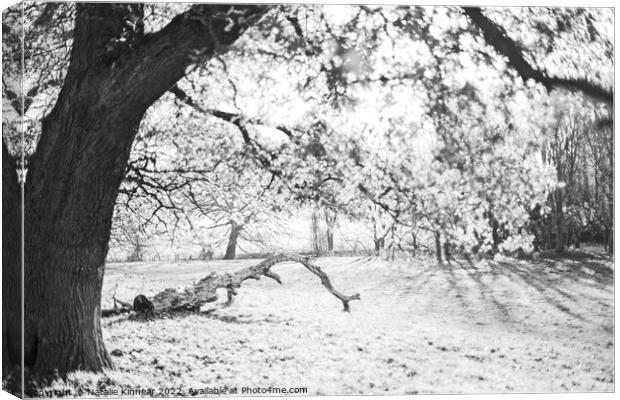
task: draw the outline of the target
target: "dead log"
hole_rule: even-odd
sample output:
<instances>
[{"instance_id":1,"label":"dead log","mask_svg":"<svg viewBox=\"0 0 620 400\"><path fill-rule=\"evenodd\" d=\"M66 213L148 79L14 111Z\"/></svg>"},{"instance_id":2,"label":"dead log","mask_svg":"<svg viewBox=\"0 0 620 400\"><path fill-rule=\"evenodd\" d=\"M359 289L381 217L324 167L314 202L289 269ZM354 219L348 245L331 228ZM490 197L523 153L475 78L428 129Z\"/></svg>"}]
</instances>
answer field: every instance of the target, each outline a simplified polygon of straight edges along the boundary
<instances>
[{"instance_id":1,"label":"dead log","mask_svg":"<svg viewBox=\"0 0 620 400\"><path fill-rule=\"evenodd\" d=\"M324 287L333 295L341 301L345 312L350 312L349 302L361 299L359 294L346 296L333 287L328 276L320 268L312 262L310 257L289 253L281 253L268 258L256 265L244 268L232 273L217 274L213 272L188 287L182 288L167 288L149 299L141 294L134 299L133 306L127 302L123 302L113 297L116 307L112 310L103 310L101 316L116 315L122 312L132 311L142 314L158 314L179 311L197 311L205 304L216 301L218 297L216 291L220 288L226 289L228 298L227 305L231 303L241 285L245 280L252 279L258 280L263 276L270 278L281 284L281 279L277 274L270 270L276 264L286 262L295 262L301 264L312 273L319 277ZM117 303L122 306L117 311Z\"/></svg>"}]
</instances>

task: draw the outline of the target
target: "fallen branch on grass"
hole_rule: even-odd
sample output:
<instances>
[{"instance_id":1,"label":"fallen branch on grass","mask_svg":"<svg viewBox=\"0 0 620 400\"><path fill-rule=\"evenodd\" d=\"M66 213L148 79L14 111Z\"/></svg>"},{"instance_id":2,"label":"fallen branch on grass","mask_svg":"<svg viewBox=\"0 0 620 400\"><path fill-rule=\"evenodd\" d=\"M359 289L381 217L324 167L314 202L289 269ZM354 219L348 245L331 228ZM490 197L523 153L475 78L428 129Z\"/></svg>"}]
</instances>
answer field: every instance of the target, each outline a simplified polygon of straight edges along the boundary
<instances>
[{"instance_id":1,"label":"fallen branch on grass","mask_svg":"<svg viewBox=\"0 0 620 400\"><path fill-rule=\"evenodd\" d=\"M233 273L218 274L213 272L196 282L192 286L184 288L168 288L157 294L150 299L143 295L136 296L132 305L127 302L120 301L113 295L114 309L102 310L102 317L133 311L137 313L150 314L179 311L198 311L204 304L216 301L218 297L216 292L219 287L227 290L228 304L230 304L237 293L237 290L245 280L252 279L258 280L263 276L270 278L281 284L282 282L279 276L270 270L274 265L284 262L296 262L301 264L314 274L320 278L322 284L328 291L342 302L344 311L350 312L349 301L360 300L360 294L349 296L344 295L334 288L326 274L316 265L311 262L310 258L295 254L283 253L269 257L258 264L241 269Z\"/></svg>"},{"instance_id":2,"label":"fallen branch on grass","mask_svg":"<svg viewBox=\"0 0 620 400\"><path fill-rule=\"evenodd\" d=\"M106 317L114 315L118 315L131 312L133 308L130 304L119 300L116 297L116 291L118 287L118 283L113 289L112 298L114 302L114 305L112 309L105 309L101 311L101 316Z\"/></svg>"}]
</instances>

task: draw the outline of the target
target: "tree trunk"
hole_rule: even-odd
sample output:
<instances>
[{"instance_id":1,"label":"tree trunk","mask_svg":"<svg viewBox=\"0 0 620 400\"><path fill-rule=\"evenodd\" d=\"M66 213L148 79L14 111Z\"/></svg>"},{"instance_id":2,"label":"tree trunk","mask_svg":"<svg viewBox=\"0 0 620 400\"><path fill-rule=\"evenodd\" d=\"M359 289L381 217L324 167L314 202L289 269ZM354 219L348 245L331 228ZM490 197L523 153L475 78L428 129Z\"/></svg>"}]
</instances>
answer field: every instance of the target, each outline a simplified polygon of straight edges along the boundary
<instances>
[{"instance_id":1,"label":"tree trunk","mask_svg":"<svg viewBox=\"0 0 620 400\"><path fill-rule=\"evenodd\" d=\"M452 259L450 249L450 243L447 241L445 241L443 246L444 250L444 256L446 261L448 262Z\"/></svg>"},{"instance_id":2,"label":"tree trunk","mask_svg":"<svg viewBox=\"0 0 620 400\"><path fill-rule=\"evenodd\" d=\"M441 236L439 232L436 232L435 234L435 238L436 258L439 264L443 262L442 257L441 238Z\"/></svg>"},{"instance_id":3,"label":"tree trunk","mask_svg":"<svg viewBox=\"0 0 620 400\"><path fill-rule=\"evenodd\" d=\"M10 369L21 365L22 332L21 327L21 303L22 299L21 288L21 210L20 187L18 183L15 163L9 153L3 140L2 145L2 202L3 206L2 223L2 301L3 341L2 345L3 351L3 376L7 376ZM21 396L21 387L11 387L10 390Z\"/></svg>"},{"instance_id":4,"label":"tree trunk","mask_svg":"<svg viewBox=\"0 0 620 400\"><path fill-rule=\"evenodd\" d=\"M560 188L555 190L552 194L553 212L553 227L555 235L555 241L554 246L557 253L565 251L565 224L563 212L564 196L563 189Z\"/></svg>"},{"instance_id":5,"label":"tree trunk","mask_svg":"<svg viewBox=\"0 0 620 400\"><path fill-rule=\"evenodd\" d=\"M315 254L319 255L321 253L320 230L318 215L317 210L313 210L311 217L311 232L312 248Z\"/></svg>"},{"instance_id":6,"label":"tree trunk","mask_svg":"<svg viewBox=\"0 0 620 400\"><path fill-rule=\"evenodd\" d=\"M231 225L228 242L226 249L225 255L224 255L223 259L228 260L234 259L236 255L237 242L239 235L243 229L243 225L239 225L234 221L230 221L230 227Z\"/></svg>"},{"instance_id":7,"label":"tree trunk","mask_svg":"<svg viewBox=\"0 0 620 400\"><path fill-rule=\"evenodd\" d=\"M412 247L411 254L414 258L416 256L418 247L417 238L417 237L414 231L413 230L411 234L412 238Z\"/></svg>"},{"instance_id":8,"label":"tree trunk","mask_svg":"<svg viewBox=\"0 0 620 400\"><path fill-rule=\"evenodd\" d=\"M334 229L337 216L336 212L325 209L324 212L324 217L326 225L326 231L327 251L334 251Z\"/></svg>"},{"instance_id":9,"label":"tree trunk","mask_svg":"<svg viewBox=\"0 0 620 400\"><path fill-rule=\"evenodd\" d=\"M26 287L26 322L25 343L26 363L39 373L47 374L57 370L62 374L71 370L80 369L97 371L112 366L103 343L99 321L101 289L113 211L118 188L122 180L131 145L141 117L116 121L99 110L85 111L78 115L70 111L55 109L44 124L38 152L31 165L31 178L26 185L25 243ZM85 132L99 140L93 141L79 140Z\"/></svg>"},{"instance_id":10,"label":"tree trunk","mask_svg":"<svg viewBox=\"0 0 620 400\"><path fill-rule=\"evenodd\" d=\"M327 250L329 251L333 251L334 249L334 237L333 233L328 226L326 234L327 238Z\"/></svg>"},{"instance_id":11,"label":"tree trunk","mask_svg":"<svg viewBox=\"0 0 620 400\"><path fill-rule=\"evenodd\" d=\"M491 218L490 222L492 230L492 254L495 254L499 252L500 237L499 234L499 224L496 218L492 215L491 214ZM446 258L448 257L446 254Z\"/></svg>"},{"instance_id":12,"label":"tree trunk","mask_svg":"<svg viewBox=\"0 0 620 400\"><path fill-rule=\"evenodd\" d=\"M556 209L554 225L555 231L555 252L563 252L565 248L564 231L564 224L563 213L560 207L559 211Z\"/></svg>"},{"instance_id":13,"label":"tree trunk","mask_svg":"<svg viewBox=\"0 0 620 400\"><path fill-rule=\"evenodd\" d=\"M383 238L375 238L374 241L375 255L378 256L380 255L382 249L383 250L385 246L385 239Z\"/></svg>"}]
</instances>

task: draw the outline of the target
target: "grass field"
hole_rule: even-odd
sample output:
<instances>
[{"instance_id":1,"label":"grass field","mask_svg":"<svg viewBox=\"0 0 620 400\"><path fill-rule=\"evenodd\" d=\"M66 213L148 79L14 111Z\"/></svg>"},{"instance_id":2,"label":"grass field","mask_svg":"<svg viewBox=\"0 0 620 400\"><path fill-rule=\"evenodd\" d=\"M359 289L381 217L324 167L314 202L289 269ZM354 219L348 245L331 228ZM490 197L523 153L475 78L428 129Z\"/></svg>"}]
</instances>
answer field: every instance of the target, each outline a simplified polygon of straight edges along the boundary
<instances>
[{"instance_id":1,"label":"grass field","mask_svg":"<svg viewBox=\"0 0 620 400\"><path fill-rule=\"evenodd\" d=\"M609 258L592 253L578 253L567 259L542 258L535 261L508 259L467 264L438 265L430 260L389 261L373 258L321 258L316 261L332 278L333 285L346 294L360 292L362 300L352 303L352 313L342 313L340 302L324 289L317 278L298 264L282 264L272 268L283 278L283 286L269 279L245 282L232 306L226 308L217 303L200 313L176 315L149 321L138 321L125 315L103 320L106 347L112 352L116 369L103 374L75 373L66 382L56 382L52 388L104 388L153 388L156 394L163 388L188 395L190 389L210 387L306 387L309 394L377 394L614 391L613 264ZM231 271L258 262L254 260L223 261L215 260L209 262L108 264L103 293L104 308L111 306L109 290L118 284L117 297L130 300L138 293L152 295L164 288L187 285L213 271Z\"/></svg>"}]
</instances>

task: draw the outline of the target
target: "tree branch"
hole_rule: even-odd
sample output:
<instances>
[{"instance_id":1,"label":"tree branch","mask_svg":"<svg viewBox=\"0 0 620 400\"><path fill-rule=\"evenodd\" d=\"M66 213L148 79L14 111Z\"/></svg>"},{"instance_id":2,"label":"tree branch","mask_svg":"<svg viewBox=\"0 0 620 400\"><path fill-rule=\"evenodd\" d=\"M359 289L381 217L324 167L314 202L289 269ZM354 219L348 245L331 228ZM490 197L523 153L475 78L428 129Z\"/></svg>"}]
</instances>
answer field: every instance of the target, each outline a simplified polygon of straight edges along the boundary
<instances>
[{"instance_id":1,"label":"tree branch","mask_svg":"<svg viewBox=\"0 0 620 400\"><path fill-rule=\"evenodd\" d=\"M128 52L117 61L118 70L107 94L110 98L132 104L145 110L185 75L188 66L207 60L233 43L269 10L271 6L243 5L225 5L200 4L192 6L188 11L177 16L165 27L156 33L146 36L137 45L134 51Z\"/></svg>"},{"instance_id":2,"label":"tree branch","mask_svg":"<svg viewBox=\"0 0 620 400\"><path fill-rule=\"evenodd\" d=\"M481 31L486 42L490 45L500 54L508 58L509 63L518 73L524 81L532 79L544 85L549 90L556 88L561 88L573 91L580 91L591 98L613 104L613 90L607 89L585 78L563 78L549 75L544 71L537 70L526 60L520 47L515 41L508 36L505 30L483 14L480 8L476 7L463 7L464 12L470 19L475 26Z\"/></svg>"},{"instance_id":3,"label":"tree branch","mask_svg":"<svg viewBox=\"0 0 620 400\"><path fill-rule=\"evenodd\" d=\"M247 119L241 114L235 113L231 113L213 109L206 109L202 107L196 102L184 91L176 84L169 89L169 92L182 102L191 107L202 114L215 117L221 120L235 125L241 134L244 141L257 161L274 176L282 177L282 171L273 167L273 160L277 159L277 154L265 148L250 136L248 126L255 125L267 126L259 120L251 119ZM277 126L274 128L285 134L289 139L293 137L292 131L284 126Z\"/></svg>"}]
</instances>

